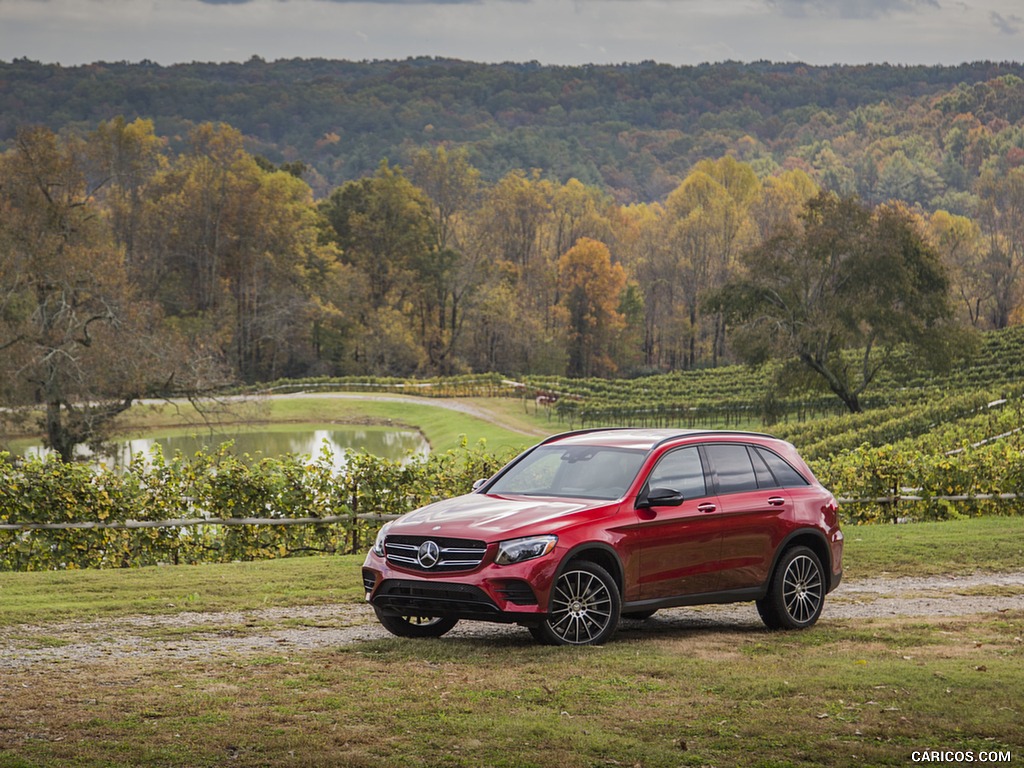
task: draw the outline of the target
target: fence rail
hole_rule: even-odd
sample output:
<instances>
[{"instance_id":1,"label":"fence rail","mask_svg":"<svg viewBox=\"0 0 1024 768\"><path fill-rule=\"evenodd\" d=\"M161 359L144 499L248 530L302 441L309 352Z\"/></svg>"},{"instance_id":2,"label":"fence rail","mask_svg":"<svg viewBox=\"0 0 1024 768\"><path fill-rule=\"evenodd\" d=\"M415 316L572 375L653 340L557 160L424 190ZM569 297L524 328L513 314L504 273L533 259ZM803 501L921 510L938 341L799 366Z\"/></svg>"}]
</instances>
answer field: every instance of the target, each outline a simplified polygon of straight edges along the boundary
<instances>
[{"instance_id":1,"label":"fence rail","mask_svg":"<svg viewBox=\"0 0 1024 768\"><path fill-rule=\"evenodd\" d=\"M380 514L368 513L356 515L320 517L288 518L192 518L157 521L137 521L133 520L104 522L26 523L12 523L0 524L0 531L58 530L93 530L116 529L179 528L211 525L234 526L255 526L259 525L276 526L331 524L350 523L354 520L387 522L402 516L397 514Z\"/></svg>"},{"instance_id":2,"label":"fence rail","mask_svg":"<svg viewBox=\"0 0 1024 768\"><path fill-rule=\"evenodd\" d=\"M841 498L836 500L841 504L891 504L906 501L912 502L927 501L946 501L963 502L970 501L1005 500L1010 501L1024 498L1024 495L1015 493L1003 493L998 494L953 495L931 496L909 495L897 495L873 498Z\"/></svg>"},{"instance_id":3,"label":"fence rail","mask_svg":"<svg viewBox=\"0 0 1024 768\"><path fill-rule=\"evenodd\" d=\"M366 513L357 515L291 518L254 518L248 517L175 519L159 521L137 521L38 523L10 523L0 524L0 531L133 529L189 527L210 525L231 526L273 526L322 525L350 523L354 520L383 523L400 518L400 514L386 514ZM944 501L962 502L973 501L1011 501L1024 498L1024 494L1010 493L990 494L932 496L910 495L897 495L867 498L837 498L839 505L864 504L897 504L901 502Z\"/></svg>"}]
</instances>

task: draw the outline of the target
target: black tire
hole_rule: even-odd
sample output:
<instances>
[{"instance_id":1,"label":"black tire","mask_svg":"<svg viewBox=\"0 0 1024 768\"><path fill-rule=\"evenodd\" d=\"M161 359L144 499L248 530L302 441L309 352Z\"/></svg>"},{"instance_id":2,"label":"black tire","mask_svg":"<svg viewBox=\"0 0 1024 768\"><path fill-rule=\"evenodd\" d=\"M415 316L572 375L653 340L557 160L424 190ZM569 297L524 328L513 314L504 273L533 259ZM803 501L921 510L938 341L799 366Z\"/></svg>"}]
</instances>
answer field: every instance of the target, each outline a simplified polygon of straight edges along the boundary
<instances>
[{"instance_id":1,"label":"black tire","mask_svg":"<svg viewBox=\"0 0 1024 768\"><path fill-rule=\"evenodd\" d=\"M380 623L391 633L399 637L408 638L432 638L441 637L453 628L458 622L458 618L442 617L427 617L408 615L398 615L386 613L375 607L375 612Z\"/></svg>"},{"instance_id":2,"label":"black tire","mask_svg":"<svg viewBox=\"0 0 1024 768\"><path fill-rule=\"evenodd\" d=\"M823 607L826 590L825 574L818 556L810 548L799 546L786 551L780 559L774 571L767 595L763 599L756 601L757 610L764 624L770 629L805 629L815 624Z\"/></svg>"},{"instance_id":3,"label":"black tire","mask_svg":"<svg viewBox=\"0 0 1024 768\"><path fill-rule=\"evenodd\" d=\"M652 610L634 611L629 611L621 613L621 617L625 619L637 621L644 621L650 618L657 613L657 609Z\"/></svg>"},{"instance_id":4,"label":"black tire","mask_svg":"<svg viewBox=\"0 0 1024 768\"><path fill-rule=\"evenodd\" d=\"M588 645L601 644L611 637L617 627L621 609L621 599L617 585L611 575L601 566L585 561L577 561L569 564L553 585L549 615L543 623L529 629L535 639L546 644L559 645Z\"/></svg>"}]
</instances>

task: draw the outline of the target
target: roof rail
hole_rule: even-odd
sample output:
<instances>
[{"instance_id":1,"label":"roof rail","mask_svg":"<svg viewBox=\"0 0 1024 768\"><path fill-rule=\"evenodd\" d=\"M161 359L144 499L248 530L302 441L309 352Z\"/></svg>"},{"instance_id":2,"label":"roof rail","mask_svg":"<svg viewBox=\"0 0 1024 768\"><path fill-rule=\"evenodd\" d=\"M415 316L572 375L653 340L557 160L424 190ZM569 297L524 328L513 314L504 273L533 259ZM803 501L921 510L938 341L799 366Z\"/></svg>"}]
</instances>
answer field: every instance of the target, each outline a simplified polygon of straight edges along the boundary
<instances>
[{"instance_id":1,"label":"roof rail","mask_svg":"<svg viewBox=\"0 0 1024 768\"><path fill-rule=\"evenodd\" d=\"M770 434L739 430L698 430L694 431L682 432L665 438L655 444L651 450L681 437L706 436L735 436L756 437L774 439L779 439Z\"/></svg>"},{"instance_id":2,"label":"roof rail","mask_svg":"<svg viewBox=\"0 0 1024 768\"><path fill-rule=\"evenodd\" d=\"M626 427L596 427L570 431L556 434L542 440L538 445L544 445L562 438L598 432L615 431L623 431L631 428Z\"/></svg>"},{"instance_id":3,"label":"roof rail","mask_svg":"<svg viewBox=\"0 0 1024 768\"><path fill-rule=\"evenodd\" d=\"M682 437L703 436L720 436L724 435L756 437L778 439L769 434L742 430L722 430L707 429L703 430L685 430L664 437L653 445L652 449ZM563 438L599 432L641 430L645 428L633 427L595 427L564 432L549 436L536 445L544 445Z\"/></svg>"}]
</instances>

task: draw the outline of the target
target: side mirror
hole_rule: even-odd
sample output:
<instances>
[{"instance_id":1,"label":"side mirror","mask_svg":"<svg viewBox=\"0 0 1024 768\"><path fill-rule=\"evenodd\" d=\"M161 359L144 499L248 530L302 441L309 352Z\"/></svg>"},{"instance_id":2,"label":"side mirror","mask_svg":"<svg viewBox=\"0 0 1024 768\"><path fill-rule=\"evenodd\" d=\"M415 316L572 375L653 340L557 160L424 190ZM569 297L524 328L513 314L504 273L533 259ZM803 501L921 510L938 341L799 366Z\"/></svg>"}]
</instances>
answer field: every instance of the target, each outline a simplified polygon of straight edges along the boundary
<instances>
[{"instance_id":1,"label":"side mirror","mask_svg":"<svg viewBox=\"0 0 1024 768\"><path fill-rule=\"evenodd\" d=\"M472 487L472 491L475 492L479 490L488 480L484 478L474 480Z\"/></svg>"},{"instance_id":2,"label":"side mirror","mask_svg":"<svg viewBox=\"0 0 1024 768\"><path fill-rule=\"evenodd\" d=\"M673 489L667 488L655 488L648 491L646 495L637 501L637 508L646 508L668 506L679 506L685 501L684 496L679 492Z\"/></svg>"}]
</instances>

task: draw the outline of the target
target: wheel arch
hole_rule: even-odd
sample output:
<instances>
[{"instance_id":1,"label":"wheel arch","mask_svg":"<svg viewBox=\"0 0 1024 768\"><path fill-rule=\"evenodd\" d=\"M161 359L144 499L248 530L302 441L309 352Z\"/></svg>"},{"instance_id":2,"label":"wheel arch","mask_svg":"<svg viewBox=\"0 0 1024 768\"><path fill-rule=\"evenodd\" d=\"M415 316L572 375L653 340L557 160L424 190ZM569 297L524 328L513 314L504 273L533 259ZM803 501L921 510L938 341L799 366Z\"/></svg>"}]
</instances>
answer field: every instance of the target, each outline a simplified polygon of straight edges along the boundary
<instances>
[{"instance_id":1,"label":"wheel arch","mask_svg":"<svg viewBox=\"0 0 1024 768\"><path fill-rule=\"evenodd\" d=\"M832 572L832 561L830 548L827 539L820 531L813 529L802 529L790 533L783 541L777 549L772 563L766 587L770 585L779 561L786 551L798 546L804 546L814 552L823 568L826 585L826 593L833 590L835 578Z\"/></svg>"},{"instance_id":2,"label":"wheel arch","mask_svg":"<svg viewBox=\"0 0 1024 768\"><path fill-rule=\"evenodd\" d=\"M560 564L555 575L556 581L573 562L587 561L602 567L612 576L621 597L624 590L624 569L617 553L612 546L599 542L589 542L578 545L569 551Z\"/></svg>"}]
</instances>

